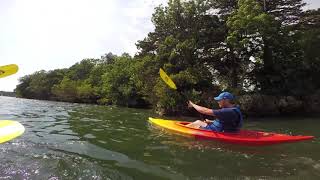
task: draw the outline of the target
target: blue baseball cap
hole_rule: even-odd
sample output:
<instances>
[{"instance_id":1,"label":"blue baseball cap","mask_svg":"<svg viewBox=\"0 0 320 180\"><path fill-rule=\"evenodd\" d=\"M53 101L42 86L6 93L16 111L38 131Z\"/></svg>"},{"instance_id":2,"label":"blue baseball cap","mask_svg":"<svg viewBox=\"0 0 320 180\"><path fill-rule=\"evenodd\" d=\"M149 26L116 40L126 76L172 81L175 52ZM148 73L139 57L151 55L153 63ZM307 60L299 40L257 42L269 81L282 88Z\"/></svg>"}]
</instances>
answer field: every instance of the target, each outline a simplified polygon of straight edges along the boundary
<instances>
[{"instance_id":1,"label":"blue baseball cap","mask_svg":"<svg viewBox=\"0 0 320 180\"><path fill-rule=\"evenodd\" d=\"M220 101L224 99L232 100L235 99L234 95L230 94L232 93L227 92L223 92L219 94L219 96L213 98L217 101Z\"/></svg>"}]
</instances>

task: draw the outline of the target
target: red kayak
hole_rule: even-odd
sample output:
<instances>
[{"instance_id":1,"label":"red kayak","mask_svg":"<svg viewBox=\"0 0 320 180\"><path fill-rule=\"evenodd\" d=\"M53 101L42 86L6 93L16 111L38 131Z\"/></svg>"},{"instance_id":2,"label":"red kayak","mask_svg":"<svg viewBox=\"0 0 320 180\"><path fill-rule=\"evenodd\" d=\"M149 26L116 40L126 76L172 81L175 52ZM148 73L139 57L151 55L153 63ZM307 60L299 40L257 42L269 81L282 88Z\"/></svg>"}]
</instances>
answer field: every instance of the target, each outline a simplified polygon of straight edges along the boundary
<instances>
[{"instance_id":1,"label":"red kayak","mask_svg":"<svg viewBox=\"0 0 320 180\"><path fill-rule=\"evenodd\" d=\"M314 136L302 136L300 135L294 136L283 134L274 133L249 130L241 130L240 132L234 133L216 132L208 130L203 130L189 127L185 126L191 122L176 121L170 120L156 119L150 117L149 122L155 125L177 132L185 134L192 136L196 138L215 140L236 144L256 146L269 145L284 143L296 142L299 141L310 140L314 138Z\"/></svg>"}]
</instances>

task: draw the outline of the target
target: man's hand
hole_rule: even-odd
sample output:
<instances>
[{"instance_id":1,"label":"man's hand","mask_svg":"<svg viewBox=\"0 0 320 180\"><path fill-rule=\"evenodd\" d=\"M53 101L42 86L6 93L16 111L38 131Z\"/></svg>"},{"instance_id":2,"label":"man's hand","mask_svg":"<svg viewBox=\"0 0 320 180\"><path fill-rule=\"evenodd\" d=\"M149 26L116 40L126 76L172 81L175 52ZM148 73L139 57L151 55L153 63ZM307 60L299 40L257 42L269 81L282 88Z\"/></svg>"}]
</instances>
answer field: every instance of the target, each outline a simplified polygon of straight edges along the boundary
<instances>
[{"instance_id":1,"label":"man's hand","mask_svg":"<svg viewBox=\"0 0 320 180\"><path fill-rule=\"evenodd\" d=\"M213 113L212 109L211 109L204 107L198 105L193 103L192 101L188 101L188 107L192 107L193 108L198 112L201 114L207 115L214 116Z\"/></svg>"},{"instance_id":2,"label":"man's hand","mask_svg":"<svg viewBox=\"0 0 320 180\"><path fill-rule=\"evenodd\" d=\"M203 121L208 124L211 124L213 121L206 119Z\"/></svg>"},{"instance_id":3,"label":"man's hand","mask_svg":"<svg viewBox=\"0 0 320 180\"><path fill-rule=\"evenodd\" d=\"M194 108L194 103L192 103L189 99L188 104L188 108Z\"/></svg>"}]
</instances>

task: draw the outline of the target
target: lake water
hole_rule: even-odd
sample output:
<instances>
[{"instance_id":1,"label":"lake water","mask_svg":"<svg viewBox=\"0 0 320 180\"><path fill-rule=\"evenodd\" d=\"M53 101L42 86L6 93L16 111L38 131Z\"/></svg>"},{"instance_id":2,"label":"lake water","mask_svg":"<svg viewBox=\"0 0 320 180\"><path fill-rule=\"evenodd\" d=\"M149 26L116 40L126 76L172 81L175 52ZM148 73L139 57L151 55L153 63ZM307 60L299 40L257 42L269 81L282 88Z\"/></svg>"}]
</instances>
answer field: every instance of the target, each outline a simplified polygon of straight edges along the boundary
<instances>
[{"instance_id":1,"label":"lake water","mask_svg":"<svg viewBox=\"0 0 320 180\"><path fill-rule=\"evenodd\" d=\"M221 143L213 141L197 140L168 132L151 126L147 120L149 116L157 116L149 110L122 108L115 107L32 100L6 97L0 97L0 119L17 120L25 126L26 132L21 136L6 143L0 144L0 179L48 179L52 180L63 179L135 179L139 180L144 179L148 180L153 179L254 179L320 179L320 145L319 136L320 118L315 117L305 118L298 117L284 118L245 119L244 128L282 133L308 135L316 136L315 140L296 143L262 147L250 147ZM183 120L193 120L191 117Z\"/></svg>"}]
</instances>

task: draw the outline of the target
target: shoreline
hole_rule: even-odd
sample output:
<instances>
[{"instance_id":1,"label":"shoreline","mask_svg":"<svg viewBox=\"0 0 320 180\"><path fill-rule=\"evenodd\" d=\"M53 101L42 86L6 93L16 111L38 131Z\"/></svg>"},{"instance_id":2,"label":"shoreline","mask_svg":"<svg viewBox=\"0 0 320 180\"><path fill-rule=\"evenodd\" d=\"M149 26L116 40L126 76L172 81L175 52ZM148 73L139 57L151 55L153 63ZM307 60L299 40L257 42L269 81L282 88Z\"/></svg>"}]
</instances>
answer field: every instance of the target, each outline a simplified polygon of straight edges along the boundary
<instances>
[{"instance_id":1,"label":"shoreline","mask_svg":"<svg viewBox=\"0 0 320 180\"><path fill-rule=\"evenodd\" d=\"M243 113L245 118L262 118L279 117L279 118L286 117L318 117L320 114L320 106L316 103L314 103L310 106L310 102L306 101L297 100L289 96L274 96L258 95L256 94L251 96L247 95L239 96L240 107ZM156 115L170 117L197 117L194 113L189 111L177 113L170 113L164 112L160 113L154 109L152 105L143 107L139 106L127 106L111 105L113 104L106 105L95 103L73 102L54 100L35 99L7 96L3 96L1 97L18 98L32 100L46 101L68 103L83 104L87 105L108 106L113 106L121 108L128 108L139 109L152 110ZM316 110L315 108L306 110L306 106L313 107L318 107ZM283 102L285 98L290 100L285 104ZM275 99L280 99L278 104L275 104ZM256 105L249 102L260 102ZM273 106L264 106L267 104L273 104ZM264 99L264 102L258 101L260 99ZM281 108L281 111L278 109Z\"/></svg>"}]
</instances>

